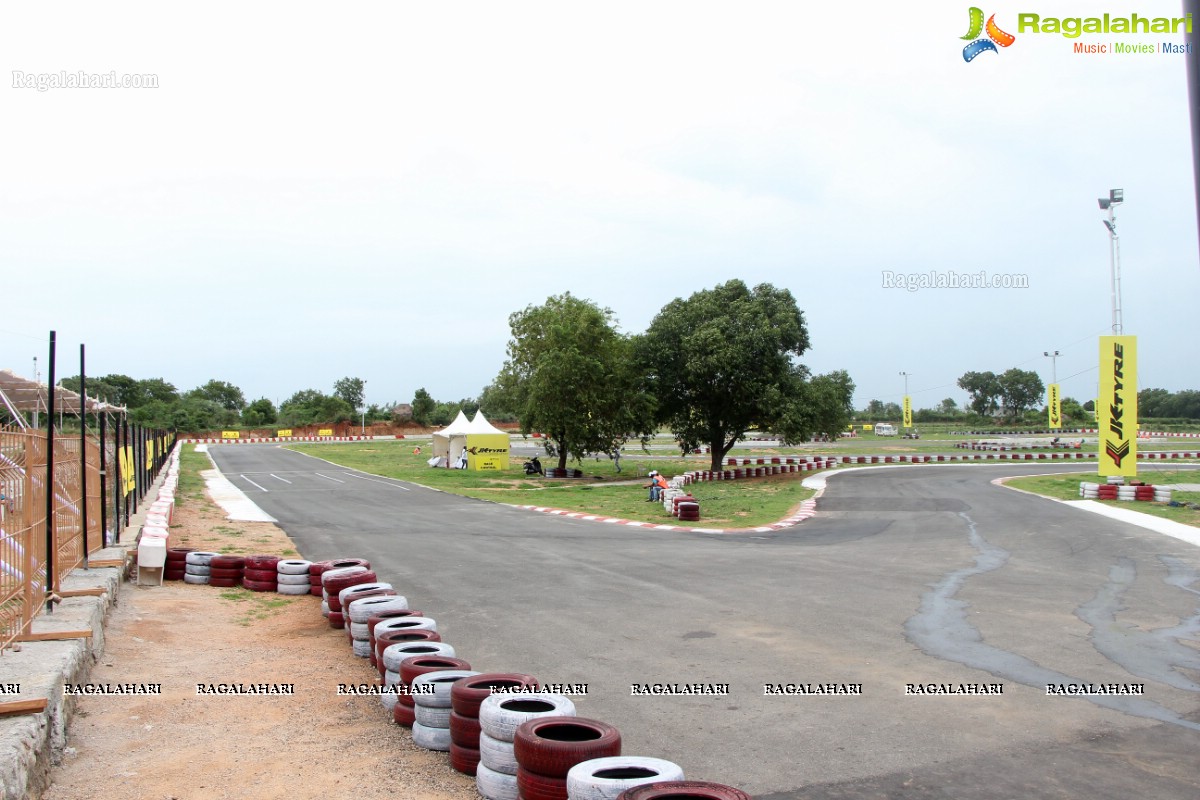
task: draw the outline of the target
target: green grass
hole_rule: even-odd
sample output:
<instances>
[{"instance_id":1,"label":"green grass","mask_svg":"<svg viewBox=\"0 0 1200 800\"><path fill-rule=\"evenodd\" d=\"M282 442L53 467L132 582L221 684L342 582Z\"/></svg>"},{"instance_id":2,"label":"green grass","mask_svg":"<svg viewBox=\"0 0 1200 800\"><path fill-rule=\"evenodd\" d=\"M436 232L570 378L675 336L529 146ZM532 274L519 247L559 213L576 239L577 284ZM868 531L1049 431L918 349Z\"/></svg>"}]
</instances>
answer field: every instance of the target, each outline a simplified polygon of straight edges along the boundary
<instances>
[{"instance_id":1,"label":"green grass","mask_svg":"<svg viewBox=\"0 0 1200 800\"><path fill-rule=\"evenodd\" d=\"M1089 473L1067 474L1017 478L1006 481L1009 486L1060 500L1079 500L1079 486L1081 482L1100 482L1098 477ZM1200 510L1188 508L1184 506L1174 507L1159 503L1100 500L1103 504L1153 515L1189 525L1200 527ZM1200 470L1159 469L1151 467L1140 469L1138 479L1156 485L1187 484L1200 484ZM1171 496L1176 502L1200 504L1200 492L1188 492L1174 491Z\"/></svg>"},{"instance_id":2,"label":"green grass","mask_svg":"<svg viewBox=\"0 0 1200 800\"><path fill-rule=\"evenodd\" d=\"M679 523L663 512L661 505L646 502L645 475L651 468L661 471L669 477L689 470L708 469L707 457L664 456L654 458L628 452L621 460L622 472L617 474L610 459L584 459L581 464L569 463L584 470L584 479L555 480L523 475L520 458L514 459L508 471L480 472L429 468L427 446L419 456L412 453L413 443L401 440L396 442L378 441L365 444L296 444L289 448L369 473L410 481L465 496L518 505L534 505L663 524L679 524L694 528L696 523ZM701 504L701 527L753 527L776 522L814 492L799 485L802 478L813 473L799 473L740 481L699 483L688 487ZM760 456L765 453L746 453L746 457Z\"/></svg>"},{"instance_id":3,"label":"green grass","mask_svg":"<svg viewBox=\"0 0 1200 800\"><path fill-rule=\"evenodd\" d=\"M234 621L243 626L248 626L257 621L269 618L293 602L295 598L267 592L255 592L242 588L229 588L221 591L218 596L221 599L238 605L240 614Z\"/></svg>"},{"instance_id":4,"label":"green grass","mask_svg":"<svg viewBox=\"0 0 1200 800\"><path fill-rule=\"evenodd\" d=\"M188 500L205 501L205 483L199 473L203 470L212 469L212 464L207 454L202 452L197 453L194 445L187 445L182 447L180 457L179 494Z\"/></svg>"}]
</instances>

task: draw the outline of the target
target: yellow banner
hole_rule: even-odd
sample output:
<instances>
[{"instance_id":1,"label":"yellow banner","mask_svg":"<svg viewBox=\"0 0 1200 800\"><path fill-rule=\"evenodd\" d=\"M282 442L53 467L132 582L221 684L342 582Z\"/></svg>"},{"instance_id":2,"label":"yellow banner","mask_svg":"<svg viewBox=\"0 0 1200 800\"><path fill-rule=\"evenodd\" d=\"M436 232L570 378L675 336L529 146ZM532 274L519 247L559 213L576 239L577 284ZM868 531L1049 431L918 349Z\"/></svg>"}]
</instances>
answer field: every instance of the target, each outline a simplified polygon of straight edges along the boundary
<instances>
[{"instance_id":1,"label":"yellow banner","mask_svg":"<svg viewBox=\"0 0 1200 800\"><path fill-rule=\"evenodd\" d=\"M323 437L328 437L334 435L334 429L319 429L317 435Z\"/></svg>"},{"instance_id":2,"label":"yellow banner","mask_svg":"<svg viewBox=\"0 0 1200 800\"><path fill-rule=\"evenodd\" d=\"M276 436L282 438L288 437L292 437L293 433L292 429L281 429L277 431Z\"/></svg>"},{"instance_id":3,"label":"yellow banner","mask_svg":"<svg viewBox=\"0 0 1200 800\"><path fill-rule=\"evenodd\" d=\"M510 440L508 434L469 434L467 438L468 469L482 471L493 471L506 470L509 466L509 446Z\"/></svg>"},{"instance_id":4,"label":"yellow banner","mask_svg":"<svg viewBox=\"0 0 1200 800\"><path fill-rule=\"evenodd\" d=\"M122 483L122 497L126 496L136 490L136 483L134 451L132 446L121 447L119 455Z\"/></svg>"},{"instance_id":5,"label":"yellow banner","mask_svg":"<svg viewBox=\"0 0 1200 800\"><path fill-rule=\"evenodd\" d=\"M872 431L873 429L873 425L866 424L861 426L863 431Z\"/></svg>"},{"instance_id":6,"label":"yellow banner","mask_svg":"<svg viewBox=\"0 0 1200 800\"><path fill-rule=\"evenodd\" d=\"M153 464L155 456L155 439L148 439L145 444L145 450L146 450L144 467L147 472L151 472L153 469Z\"/></svg>"},{"instance_id":7,"label":"yellow banner","mask_svg":"<svg viewBox=\"0 0 1200 800\"><path fill-rule=\"evenodd\" d=\"M1051 383L1048 387L1048 409L1049 427L1053 430L1061 429L1062 425L1062 418L1060 388L1058 384Z\"/></svg>"},{"instance_id":8,"label":"yellow banner","mask_svg":"<svg viewBox=\"0 0 1200 800\"><path fill-rule=\"evenodd\" d=\"M1100 341L1100 394L1098 406L1098 452L1100 476L1137 476L1137 396L1136 367L1136 336L1101 336Z\"/></svg>"},{"instance_id":9,"label":"yellow banner","mask_svg":"<svg viewBox=\"0 0 1200 800\"><path fill-rule=\"evenodd\" d=\"M911 398L907 394L903 399L903 428L912 428L912 415Z\"/></svg>"},{"instance_id":10,"label":"yellow banner","mask_svg":"<svg viewBox=\"0 0 1200 800\"><path fill-rule=\"evenodd\" d=\"M222 431L222 439L240 439L240 431Z\"/></svg>"}]
</instances>

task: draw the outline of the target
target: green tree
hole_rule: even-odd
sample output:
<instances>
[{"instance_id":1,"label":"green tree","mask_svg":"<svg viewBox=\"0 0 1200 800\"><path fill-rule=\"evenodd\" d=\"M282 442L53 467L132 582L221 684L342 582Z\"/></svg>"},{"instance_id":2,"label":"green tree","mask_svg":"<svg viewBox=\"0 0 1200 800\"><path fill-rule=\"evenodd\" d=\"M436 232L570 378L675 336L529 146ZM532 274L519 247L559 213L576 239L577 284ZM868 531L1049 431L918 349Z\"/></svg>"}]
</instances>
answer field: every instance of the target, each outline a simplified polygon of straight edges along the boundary
<instances>
[{"instance_id":1,"label":"green tree","mask_svg":"<svg viewBox=\"0 0 1200 800\"><path fill-rule=\"evenodd\" d=\"M811 417L788 405L803 401L806 370L793 360L808 350L809 340L804 317L790 292L765 283L750 289L741 280L736 280L669 302L654 319L639 343L641 361L648 369L650 392L657 400L657 420L667 424L686 450L705 444L710 448L712 469L719 469L728 451L752 426L772 430L792 441L803 439Z\"/></svg>"},{"instance_id":2,"label":"green tree","mask_svg":"<svg viewBox=\"0 0 1200 800\"><path fill-rule=\"evenodd\" d=\"M1011 368L997 378L1006 416L1012 419L1019 418L1026 410L1039 407L1045 394L1045 387L1040 377L1036 372Z\"/></svg>"},{"instance_id":3,"label":"green tree","mask_svg":"<svg viewBox=\"0 0 1200 800\"><path fill-rule=\"evenodd\" d=\"M239 411L247 405L244 396L240 389L232 384L214 379L188 392L188 396L211 401L216 403L226 410Z\"/></svg>"},{"instance_id":4,"label":"green tree","mask_svg":"<svg viewBox=\"0 0 1200 800\"><path fill-rule=\"evenodd\" d=\"M800 384L799 395L791 402L785 403L782 423L777 426L787 441L804 441L815 435L823 435L835 441L846 428L853 416L852 399L855 385L847 372L842 370L816 376Z\"/></svg>"},{"instance_id":5,"label":"green tree","mask_svg":"<svg viewBox=\"0 0 1200 800\"><path fill-rule=\"evenodd\" d=\"M966 372L956 384L970 395L969 406L973 412L981 416L991 416L998 410L999 400L1003 392L1003 388L998 377L992 372Z\"/></svg>"},{"instance_id":6,"label":"green tree","mask_svg":"<svg viewBox=\"0 0 1200 800\"><path fill-rule=\"evenodd\" d=\"M426 427L432 424L431 420L437 406L436 402L423 386L416 391L412 400L412 419L420 425Z\"/></svg>"},{"instance_id":7,"label":"green tree","mask_svg":"<svg viewBox=\"0 0 1200 800\"><path fill-rule=\"evenodd\" d=\"M333 396L342 399L353 409L357 409L364 404L365 396L365 382L361 378L345 377L335 382Z\"/></svg>"},{"instance_id":8,"label":"green tree","mask_svg":"<svg viewBox=\"0 0 1200 800\"><path fill-rule=\"evenodd\" d=\"M631 339L617 332L611 311L567 293L549 297L543 306L530 306L509 316L511 337L507 350L508 357L497 381L517 414L524 434L536 430L545 434L562 469L571 455L577 460L589 452L610 452L628 439L648 435L652 426L650 397L638 386L641 382L634 363Z\"/></svg>"},{"instance_id":9,"label":"green tree","mask_svg":"<svg viewBox=\"0 0 1200 800\"><path fill-rule=\"evenodd\" d=\"M259 398L248 405L242 412L242 422L247 426L255 427L274 424L277 419L277 412L273 403L268 398Z\"/></svg>"},{"instance_id":10,"label":"green tree","mask_svg":"<svg viewBox=\"0 0 1200 800\"><path fill-rule=\"evenodd\" d=\"M179 400L179 395L175 386L161 378L153 378L139 381L138 385L140 393L149 402L157 401L168 404L172 404Z\"/></svg>"}]
</instances>

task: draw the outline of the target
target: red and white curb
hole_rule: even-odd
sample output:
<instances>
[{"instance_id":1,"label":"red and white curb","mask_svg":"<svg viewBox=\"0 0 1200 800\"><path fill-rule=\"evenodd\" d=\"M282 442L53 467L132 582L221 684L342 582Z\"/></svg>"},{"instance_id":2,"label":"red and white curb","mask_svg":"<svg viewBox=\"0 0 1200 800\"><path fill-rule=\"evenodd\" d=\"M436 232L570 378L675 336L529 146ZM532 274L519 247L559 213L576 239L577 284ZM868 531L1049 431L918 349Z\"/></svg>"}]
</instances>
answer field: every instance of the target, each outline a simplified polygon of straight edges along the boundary
<instances>
[{"instance_id":1,"label":"red and white curb","mask_svg":"<svg viewBox=\"0 0 1200 800\"><path fill-rule=\"evenodd\" d=\"M530 511L577 520L640 528L649 530L712 534L728 534L763 533L781 530L792 527L816 515L816 496L802 502L797 513L770 525L748 528L728 529L693 527L638 521L542 506L528 505L510 505L510 507L520 510Z\"/></svg>"}]
</instances>

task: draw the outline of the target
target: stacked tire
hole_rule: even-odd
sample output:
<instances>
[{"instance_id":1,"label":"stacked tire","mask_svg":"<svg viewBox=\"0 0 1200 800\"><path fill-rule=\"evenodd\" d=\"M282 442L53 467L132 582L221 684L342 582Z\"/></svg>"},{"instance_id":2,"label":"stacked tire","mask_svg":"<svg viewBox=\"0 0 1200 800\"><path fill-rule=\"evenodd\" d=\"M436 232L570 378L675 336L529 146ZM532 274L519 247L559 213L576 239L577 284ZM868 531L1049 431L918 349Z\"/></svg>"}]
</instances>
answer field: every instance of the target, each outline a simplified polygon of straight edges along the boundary
<instances>
[{"instance_id":1,"label":"stacked tire","mask_svg":"<svg viewBox=\"0 0 1200 800\"><path fill-rule=\"evenodd\" d=\"M369 661L372 667L376 667L379 671L381 681L383 677L383 671L379 663L379 650L375 630L380 623L393 619L424 616L422 611L405 608L391 608L383 611L377 607L372 609L367 621L368 640L371 650Z\"/></svg>"},{"instance_id":2,"label":"stacked tire","mask_svg":"<svg viewBox=\"0 0 1200 800\"><path fill-rule=\"evenodd\" d=\"M538 680L531 675L516 673L481 673L481 674L455 682L451 690L450 736L451 740L450 755L451 765L455 770L474 777L480 760L479 745L480 732L479 711L481 703L497 689L538 689Z\"/></svg>"},{"instance_id":3,"label":"stacked tire","mask_svg":"<svg viewBox=\"0 0 1200 800\"><path fill-rule=\"evenodd\" d=\"M1119 489L1117 485L1113 484L1098 485L1097 494L1097 499L1104 500L1117 500Z\"/></svg>"},{"instance_id":4,"label":"stacked tire","mask_svg":"<svg viewBox=\"0 0 1200 800\"><path fill-rule=\"evenodd\" d=\"M595 720L569 716L550 716L531 720L518 727L514 736L514 753L517 764L517 787L522 800L568 800L567 776L572 768L581 763L595 759L619 756L621 752L621 735L615 727Z\"/></svg>"},{"instance_id":5,"label":"stacked tire","mask_svg":"<svg viewBox=\"0 0 1200 800\"><path fill-rule=\"evenodd\" d=\"M185 572L183 579L187 584L204 585L208 584L210 576L210 563L213 558L222 554L208 551L193 551L186 554L185 559Z\"/></svg>"},{"instance_id":6,"label":"stacked tire","mask_svg":"<svg viewBox=\"0 0 1200 800\"><path fill-rule=\"evenodd\" d=\"M243 577L243 586L250 591L263 592L277 592L277 564L281 560L279 556L271 555L252 555L245 558Z\"/></svg>"},{"instance_id":7,"label":"stacked tire","mask_svg":"<svg viewBox=\"0 0 1200 800\"><path fill-rule=\"evenodd\" d=\"M403 726L412 727L416 721L415 701L412 692L412 682L421 675L433 672L448 670L470 671L471 666L467 661L451 656L438 655L434 656L414 656L406 658L399 663L395 685L399 685L397 700L393 710L393 721ZM448 731L447 733L447 751L448 749Z\"/></svg>"},{"instance_id":8,"label":"stacked tire","mask_svg":"<svg viewBox=\"0 0 1200 800\"><path fill-rule=\"evenodd\" d=\"M381 685L395 688L393 692L381 694L381 702L395 723L410 727L415 718L414 704L408 694L408 687L401 682L399 672L400 664L406 659L416 657L438 657L450 659L455 657L455 650L451 645L442 642L435 631L405 632L404 635L413 640L397 642L386 647L391 651L380 657L380 663L388 666L381 679ZM397 713L395 708L401 698L408 698L405 702L405 711ZM417 639L418 634L427 634L438 639L421 640Z\"/></svg>"},{"instance_id":9,"label":"stacked tire","mask_svg":"<svg viewBox=\"0 0 1200 800\"><path fill-rule=\"evenodd\" d=\"M1153 501L1157 502L1166 503L1170 503L1172 499L1172 489L1165 487L1159 486L1154 489Z\"/></svg>"},{"instance_id":10,"label":"stacked tire","mask_svg":"<svg viewBox=\"0 0 1200 800\"><path fill-rule=\"evenodd\" d=\"M405 597L397 595L390 587L386 590L391 594L380 594L360 597L346 604L344 613L348 618L353 650L356 656L367 658L373 654L373 647L371 639L371 627L369 623L371 615L377 611L395 610L400 611L407 611L408 604Z\"/></svg>"},{"instance_id":11,"label":"stacked tire","mask_svg":"<svg viewBox=\"0 0 1200 800\"><path fill-rule=\"evenodd\" d=\"M674 782L684 782L683 769L672 762L663 759L631 756L617 756L598 758L582 762L570 768L566 780L568 796L573 800L616 800L622 793L641 785L667 781Z\"/></svg>"},{"instance_id":12,"label":"stacked tire","mask_svg":"<svg viewBox=\"0 0 1200 800\"><path fill-rule=\"evenodd\" d=\"M328 570L321 574L323 596L328 612L327 616L331 627L339 629L344 627L344 619L339 594L342 589L352 586L376 581L377 577L375 573L366 567L358 565L348 567Z\"/></svg>"},{"instance_id":13,"label":"stacked tire","mask_svg":"<svg viewBox=\"0 0 1200 800\"><path fill-rule=\"evenodd\" d=\"M195 548L168 548L163 575L164 580L175 580L182 581L186 573L186 555L195 551Z\"/></svg>"},{"instance_id":14,"label":"stacked tire","mask_svg":"<svg viewBox=\"0 0 1200 800\"><path fill-rule=\"evenodd\" d=\"M1080 497L1087 499L1098 499L1100 484L1093 482L1081 482L1080 487Z\"/></svg>"},{"instance_id":15,"label":"stacked tire","mask_svg":"<svg viewBox=\"0 0 1200 800\"><path fill-rule=\"evenodd\" d=\"M385 619L377 623L372 631L376 659L375 663L378 670L380 683L385 685L388 669L383 659L383 653L390 645L403 644L442 643L442 638L434 628L389 628L386 624L395 620ZM397 671L399 662L404 659L398 659L393 662L392 671ZM424 618L419 611L413 611L415 616ZM429 653L413 653L419 655Z\"/></svg>"},{"instance_id":16,"label":"stacked tire","mask_svg":"<svg viewBox=\"0 0 1200 800\"><path fill-rule=\"evenodd\" d=\"M245 560L242 556L228 555L216 555L209 562L210 572L209 585L226 588L236 587L243 583Z\"/></svg>"},{"instance_id":17,"label":"stacked tire","mask_svg":"<svg viewBox=\"0 0 1200 800\"><path fill-rule=\"evenodd\" d=\"M689 800L751 800L751 796L741 790L729 786L708 782L679 780L677 781L666 781L643 784L625 790L617 796L617 800L668 800L680 798L689 798Z\"/></svg>"},{"instance_id":18,"label":"stacked tire","mask_svg":"<svg viewBox=\"0 0 1200 800\"><path fill-rule=\"evenodd\" d=\"M366 650L366 641L360 643L351 627L351 621L348 613L350 604L356 600L379 596L396 596L397 594L390 583L374 581L355 585L342 589L337 596L337 602L341 607L343 622L347 643L353 647L355 654L364 657L370 655Z\"/></svg>"},{"instance_id":19,"label":"stacked tire","mask_svg":"<svg viewBox=\"0 0 1200 800\"><path fill-rule=\"evenodd\" d=\"M447 753L451 748L450 716L452 712L451 692L454 682L480 674L468 669L438 670L421 674L414 679L411 685L415 716L412 731L413 742L423 748Z\"/></svg>"},{"instance_id":20,"label":"stacked tire","mask_svg":"<svg viewBox=\"0 0 1200 800\"><path fill-rule=\"evenodd\" d=\"M682 521L700 521L700 506L698 502L693 501L679 502L678 509L678 519Z\"/></svg>"},{"instance_id":21,"label":"stacked tire","mask_svg":"<svg viewBox=\"0 0 1200 800\"><path fill-rule=\"evenodd\" d=\"M491 694L481 702L479 714L480 729L479 748L480 759L476 771L476 784L478 792L489 800L518 800L517 767L514 746L515 731L523 724L540 717L576 717L574 703L564 695L551 693L531 693L516 695Z\"/></svg>"},{"instance_id":22,"label":"stacked tire","mask_svg":"<svg viewBox=\"0 0 1200 800\"><path fill-rule=\"evenodd\" d=\"M284 595L306 595L310 593L309 572L311 562L306 560L292 559L285 559L277 562L276 571L277 593Z\"/></svg>"},{"instance_id":23,"label":"stacked tire","mask_svg":"<svg viewBox=\"0 0 1200 800\"><path fill-rule=\"evenodd\" d=\"M310 565L309 572L310 595L324 597L322 578L323 573L332 569L339 569L360 566L370 570L370 562L364 559L347 558L314 562ZM328 611L327 607L324 612Z\"/></svg>"}]
</instances>

